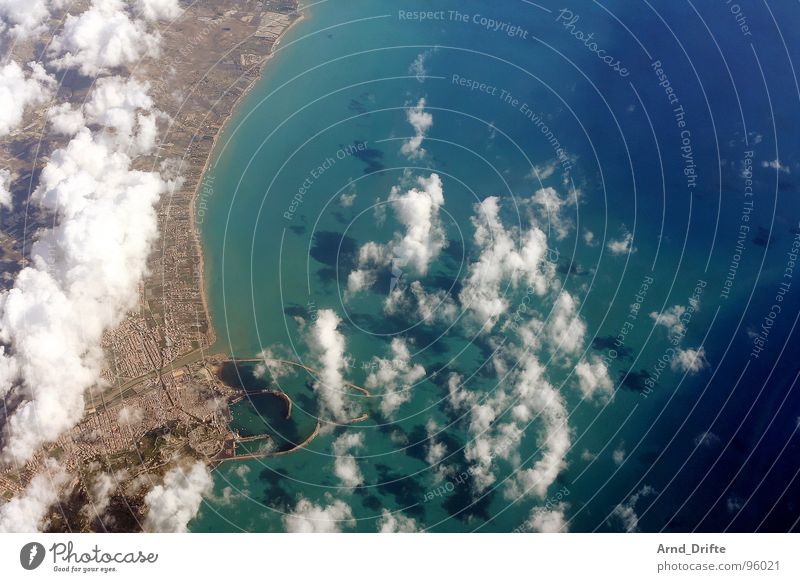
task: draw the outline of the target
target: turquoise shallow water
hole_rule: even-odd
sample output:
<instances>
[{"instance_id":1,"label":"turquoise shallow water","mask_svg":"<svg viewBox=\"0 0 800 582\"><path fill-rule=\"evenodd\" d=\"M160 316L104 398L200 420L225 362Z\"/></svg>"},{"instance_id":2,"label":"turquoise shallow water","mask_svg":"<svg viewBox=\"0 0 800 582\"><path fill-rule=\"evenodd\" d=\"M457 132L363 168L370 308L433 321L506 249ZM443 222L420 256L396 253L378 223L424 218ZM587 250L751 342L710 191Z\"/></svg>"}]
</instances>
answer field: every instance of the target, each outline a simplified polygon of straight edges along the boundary
<instances>
[{"instance_id":1,"label":"turquoise shallow water","mask_svg":"<svg viewBox=\"0 0 800 582\"><path fill-rule=\"evenodd\" d=\"M444 17L420 22L399 13L430 9L430 2L329 1L314 4L290 32L220 139L209 174L215 184L201 223L209 298L220 349L245 359L276 345L296 360L310 362L308 327L320 309L335 310L348 346L347 380L363 385L371 358L385 355L394 336L412 341L413 359L428 371L393 419L380 415L380 400L351 396L368 421L324 431L303 452L221 466L215 473L215 491L191 526L194 531L283 531L285 514L302 498L325 507L340 499L350 507L354 521L339 525L346 531L374 531L384 509L414 518L419 528L435 531L512 531L523 526L533 508L562 502L570 531L620 531L627 526L621 508L635 511L640 530L796 529L798 397L795 393L797 288L786 293L762 356L750 356L760 326L771 311L798 225L797 193L793 175L798 143L788 129L797 119L798 98L787 57L797 52L792 38L784 50L769 14L754 11L755 37L745 39L724 10L707 8L690 18L672 5L631 7L622 2L573 10L580 18L566 29L558 6L524 3L436 2ZM545 495L510 499L505 494L513 463L497 457L491 466L499 485L481 494L453 477L468 469L469 419L446 404L446 377L454 371L471 378L470 389L490 395L498 382L487 362L493 341L464 326L421 325L406 311L387 317L380 307L397 274L382 272L372 290L344 302L343 291L357 251L367 241L388 242L401 227L390 209L384 223L375 217L392 188L435 171L441 177L445 200L441 215L448 245L421 280L426 287L458 294L470 263L475 260L473 205L491 195L501 198L505 225L530 227L529 198L542 186L579 191L578 204L564 211L571 225L559 239L559 220L539 219L565 289L578 298L580 318L586 323L585 356L607 356L616 395L607 405L582 399L573 372L578 356L541 356L547 378L565 398L571 436L566 465ZM268 430L280 447L301 440L313 430L319 407L307 374L294 373L276 383L295 401L293 421L286 422L274 397L236 405L233 420L243 434ZM709 366L696 374L682 374L657 364L671 344L647 314L686 304L701 282L700 307L686 327L682 347L704 346ZM364 483L355 490L343 487L334 472L333 441L345 433L363 434L364 446L354 454ZM433 120L421 159L409 161L400 148L413 133L405 111L422 97ZM453 474L442 481L426 459L431 420L444 429L436 438L445 445ZM519 461L525 469L542 457L541 425L533 421L518 446ZM591 33L606 53L624 62L629 75L618 75L572 32ZM743 160L753 151L754 209L745 211ZM613 255L607 244L631 232L635 252ZM671 103L652 62L660 60L679 102ZM558 162L553 140L567 152L568 175ZM553 300L537 297L536 309L548 314ZM522 300L521 292L508 292L513 306ZM633 303L642 313L628 326ZM612 343L625 328L624 348ZM737 249L744 214L748 228ZM356 195L351 205L343 205L341 195ZM778 157L786 169L768 167ZM422 58L424 74L412 65Z\"/></svg>"}]
</instances>

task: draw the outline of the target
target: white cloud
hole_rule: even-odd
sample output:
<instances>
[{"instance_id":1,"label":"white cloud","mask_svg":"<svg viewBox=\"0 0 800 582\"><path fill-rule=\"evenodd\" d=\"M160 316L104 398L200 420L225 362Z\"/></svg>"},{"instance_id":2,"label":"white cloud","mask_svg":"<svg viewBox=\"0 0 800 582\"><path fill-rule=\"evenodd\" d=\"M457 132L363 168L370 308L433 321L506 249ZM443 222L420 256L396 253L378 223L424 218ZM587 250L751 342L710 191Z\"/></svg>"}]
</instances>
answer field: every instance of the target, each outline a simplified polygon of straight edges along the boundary
<instances>
[{"instance_id":1,"label":"white cloud","mask_svg":"<svg viewBox=\"0 0 800 582\"><path fill-rule=\"evenodd\" d=\"M351 508L341 500L328 500L330 504L325 507L313 503L302 497L298 502L293 512L285 515L283 519L286 530L291 533L333 533L340 532L343 526L353 526L354 522Z\"/></svg>"},{"instance_id":2,"label":"white cloud","mask_svg":"<svg viewBox=\"0 0 800 582\"><path fill-rule=\"evenodd\" d=\"M528 354L523 357L520 371L514 387L515 405L512 411L513 416L521 423L529 423L533 420L537 420L541 426L537 443L541 456L530 469L518 469L510 480L506 494L510 498L515 498L521 495L532 493L540 498L545 498L548 489L566 467L566 456L570 449L571 442L566 405L562 396L543 376L544 370L532 355Z\"/></svg>"},{"instance_id":3,"label":"white cloud","mask_svg":"<svg viewBox=\"0 0 800 582\"><path fill-rule=\"evenodd\" d=\"M585 229L583 235L584 242L590 247L598 245L597 244L594 233L591 230Z\"/></svg>"},{"instance_id":4,"label":"white cloud","mask_svg":"<svg viewBox=\"0 0 800 582\"><path fill-rule=\"evenodd\" d=\"M537 507L532 510L529 519L526 523L528 530L541 533L564 533L568 531L565 515L568 505L562 501L550 507Z\"/></svg>"},{"instance_id":5,"label":"white cloud","mask_svg":"<svg viewBox=\"0 0 800 582\"><path fill-rule=\"evenodd\" d=\"M492 393L480 401L463 393L463 388L457 390L454 385L461 380L457 377L451 377L452 382L450 386L451 401L456 400L463 406L469 406L469 440L465 447L465 459L471 463L470 471L475 489L480 493L496 481L493 468L495 458L510 462L514 470L506 482L506 497L512 499L532 494L544 500L548 489L566 467L566 455L570 448L570 431L567 420L567 411L563 396L544 378L544 369L533 355L526 348L504 347L505 354L516 359L516 367L512 372L499 355L495 357L495 366L502 381ZM531 467L523 469L518 447L525 431L534 429L538 432L536 446L541 455ZM509 393L504 386L512 386Z\"/></svg>"},{"instance_id":6,"label":"white cloud","mask_svg":"<svg viewBox=\"0 0 800 582\"><path fill-rule=\"evenodd\" d=\"M423 276L427 274L430 265L447 245L446 234L441 221L440 210L444 202L442 183L440 177L433 172L428 177L420 176L416 181L417 185L406 190L396 186L391 189L388 202L404 230L395 233L393 241L387 244L382 244L372 241L365 243L359 250L357 268L349 273L346 297L350 298L355 294L372 286L376 281L378 268L391 268L391 275L397 280L409 271ZM393 303L401 299L402 289L397 289L398 296L390 297L386 306L389 313L392 309Z\"/></svg>"},{"instance_id":7,"label":"white cloud","mask_svg":"<svg viewBox=\"0 0 800 582\"><path fill-rule=\"evenodd\" d=\"M610 240L607 244L607 249L614 255L620 255L633 253L636 249L632 246L633 240L633 234L625 230L621 238L614 240Z\"/></svg>"},{"instance_id":8,"label":"white cloud","mask_svg":"<svg viewBox=\"0 0 800 582\"><path fill-rule=\"evenodd\" d=\"M412 386L424 378L426 373L424 367L420 364L411 364L411 353L404 338L394 337L391 343L391 354L389 358L374 357L372 362L378 368L367 376L366 383L367 388L382 388L381 410L384 416L391 417L401 405L410 399Z\"/></svg>"},{"instance_id":9,"label":"white cloud","mask_svg":"<svg viewBox=\"0 0 800 582\"><path fill-rule=\"evenodd\" d=\"M447 291L440 289L427 292L420 281L414 281L408 286L398 285L394 287L384 301L384 312L389 315L402 314L406 315L409 319L416 318L426 324L431 325L440 321L448 324L454 321L458 313L458 308L454 300Z\"/></svg>"},{"instance_id":10,"label":"white cloud","mask_svg":"<svg viewBox=\"0 0 800 582\"><path fill-rule=\"evenodd\" d=\"M20 272L11 290L0 294L0 338L10 349L0 352L0 392L15 390L19 402L3 426L3 459L25 461L39 445L54 440L81 419L84 410L83 391L99 382L102 365L101 337L105 330L117 324L136 303L138 285L146 270L146 259L158 232L154 206L167 185L157 173L131 170L132 159L126 153L134 136L82 128L65 147L52 152L31 200L59 218L57 226L40 232L31 250L31 264ZM112 121L98 117L100 123Z\"/></svg>"},{"instance_id":11,"label":"white cloud","mask_svg":"<svg viewBox=\"0 0 800 582\"><path fill-rule=\"evenodd\" d=\"M340 195L339 200L340 205L345 208L352 206L355 201L357 197L357 192L352 192L350 193L344 193Z\"/></svg>"},{"instance_id":12,"label":"white cloud","mask_svg":"<svg viewBox=\"0 0 800 582\"><path fill-rule=\"evenodd\" d=\"M567 354L575 354L579 352L583 344L586 332L586 325L577 312L577 301L569 292L563 291L558 295L546 324L546 335L551 344L553 352L561 352Z\"/></svg>"},{"instance_id":13,"label":"white cloud","mask_svg":"<svg viewBox=\"0 0 800 582\"><path fill-rule=\"evenodd\" d=\"M110 503L112 492L122 483L128 480L129 476L126 470L120 470L113 474L102 472L98 473L88 488L90 500L82 509L82 513L89 519L94 519L103 516Z\"/></svg>"},{"instance_id":14,"label":"white cloud","mask_svg":"<svg viewBox=\"0 0 800 582\"><path fill-rule=\"evenodd\" d=\"M410 286L410 290L416 301L416 311L418 318L427 323L431 323L438 320L448 323L454 321L457 315L458 309L452 297L445 290L438 290L431 292L426 292L422 285L419 281L414 281Z\"/></svg>"},{"instance_id":15,"label":"white cloud","mask_svg":"<svg viewBox=\"0 0 800 582\"><path fill-rule=\"evenodd\" d=\"M624 447L624 441L612 452L612 459L615 465L621 465L624 461L626 457L627 453Z\"/></svg>"},{"instance_id":16,"label":"white cloud","mask_svg":"<svg viewBox=\"0 0 800 582\"><path fill-rule=\"evenodd\" d=\"M656 492L651 486L645 485L638 491L629 498L627 502L618 504L612 512L612 516L619 520L626 532L634 532L638 531L639 519L635 509L638 502L641 498L655 494Z\"/></svg>"},{"instance_id":17,"label":"white cloud","mask_svg":"<svg viewBox=\"0 0 800 582\"><path fill-rule=\"evenodd\" d=\"M316 362L319 374L314 387L320 399L321 412L326 412L339 422L346 422L350 417L345 399L346 389L343 370L346 366L345 356L346 342L344 336L337 329L342 320L331 309L320 309L317 314L317 318L310 330L309 342L312 350L312 356Z\"/></svg>"},{"instance_id":18,"label":"white cloud","mask_svg":"<svg viewBox=\"0 0 800 582\"><path fill-rule=\"evenodd\" d=\"M181 15L182 11L177 0L136 0L136 6L143 17L148 20L171 20L176 18Z\"/></svg>"},{"instance_id":19,"label":"white cloud","mask_svg":"<svg viewBox=\"0 0 800 582\"><path fill-rule=\"evenodd\" d=\"M33 477L23 492L0 507L0 533L29 533L36 532L46 526L45 519L49 510L59 499L64 487L69 480L69 476L59 464L52 460L48 459L45 464L45 471Z\"/></svg>"},{"instance_id":20,"label":"white cloud","mask_svg":"<svg viewBox=\"0 0 800 582\"><path fill-rule=\"evenodd\" d=\"M31 72L27 73L14 61L10 61L0 68L0 136L8 135L21 124L25 111L28 107L42 104L49 100L52 95L56 79L46 73L43 67L38 63L32 62L28 64Z\"/></svg>"},{"instance_id":21,"label":"white cloud","mask_svg":"<svg viewBox=\"0 0 800 582\"><path fill-rule=\"evenodd\" d=\"M770 161L762 161L762 167L774 169L786 174L790 174L792 172L788 166L784 165L777 159Z\"/></svg>"},{"instance_id":22,"label":"white cloud","mask_svg":"<svg viewBox=\"0 0 800 582\"><path fill-rule=\"evenodd\" d=\"M10 170L6 169L0 169L0 207L4 207L8 209L12 209L13 199L11 189L11 184L12 178Z\"/></svg>"},{"instance_id":23,"label":"white cloud","mask_svg":"<svg viewBox=\"0 0 800 582\"><path fill-rule=\"evenodd\" d=\"M454 467L445 465L443 462L448 452L447 446L444 443L437 440L437 436L442 430L433 419L429 419L426 423L427 442L425 448L425 461L431 467L435 482L439 482L454 472Z\"/></svg>"},{"instance_id":24,"label":"white cloud","mask_svg":"<svg viewBox=\"0 0 800 582\"><path fill-rule=\"evenodd\" d=\"M186 532L189 521L194 518L199 510L203 497L212 494L213 480L207 466L201 462L196 462L187 470L179 467L173 469L166 473L163 484L155 486L145 497L145 503L149 507L144 526L146 530L157 532Z\"/></svg>"},{"instance_id":25,"label":"white cloud","mask_svg":"<svg viewBox=\"0 0 800 582\"><path fill-rule=\"evenodd\" d=\"M118 423L122 426L130 426L138 424L143 418L143 412L141 408L133 408L125 406L120 409L118 416Z\"/></svg>"},{"instance_id":26,"label":"white cloud","mask_svg":"<svg viewBox=\"0 0 800 582\"><path fill-rule=\"evenodd\" d=\"M48 50L52 58L51 64L59 69L78 69L81 74L87 76L94 76L115 68L136 63L144 56L156 57L159 53L159 37L157 33L148 33L143 21L131 19L121 0L93 0L90 7L78 16L68 15L65 20L62 32L53 39Z\"/></svg>"},{"instance_id":27,"label":"white cloud","mask_svg":"<svg viewBox=\"0 0 800 582\"><path fill-rule=\"evenodd\" d=\"M334 468L334 472L341 482L342 486L350 488L355 488L362 484L364 479L354 456L349 452L358 450L363 447L364 439L364 433L344 433L333 442L333 450L335 457Z\"/></svg>"},{"instance_id":28,"label":"white cloud","mask_svg":"<svg viewBox=\"0 0 800 582\"><path fill-rule=\"evenodd\" d=\"M415 520L404 515L398 512L393 513L383 508L382 515L378 520L378 529L379 533L413 533L419 531L418 525Z\"/></svg>"},{"instance_id":29,"label":"white cloud","mask_svg":"<svg viewBox=\"0 0 800 582\"><path fill-rule=\"evenodd\" d=\"M687 309L682 305L675 305L659 313L655 310L650 314L650 318L658 325L664 326L671 337L681 336L686 329L681 320Z\"/></svg>"},{"instance_id":30,"label":"white cloud","mask_svg":"<svg viewBox=\"0 0 800 582\"><path fill-rule=\"evenodd\" d=\"M573 226L572 220L563 216L563 210L575 202L575 198L562 199L553 187L544 187L537 190L531 199L531 202L537 211L537 215L541 220L546 221L553 232L557 240L562 240L568 235Z\"/></svg>"},{"instance_id":31,"label":"white cloud","mask_svg":"<svg viewBox=\"0 0 800 582\"><path fill-rule=\"evenodd\" d=\"M529 175L530 178L541 180L546 180L553 175L558 167L559 161L554 159L542 165L537 165L533 167Z\"/></svg>"},{"instance_id":32,"label":"white cloud","mask_svg":"<svg viewBox=\"0 0 800 582\"><path fill-rule=\"evenodd\" d=\"M695 447L710 447L714 446L720 442L720 438L714 433L710 431L704 431L697 435L694 440Z\"/></svg>"},{"instance_id":33,"label":"white cloud","mask_svg":"<svg viewBox=\"0 0 800 582\"><path fill-rule=\"evenodd\" d=\"M426 104L425 98L420 98L416 106L410 107L406 109L406 115L408 123L415 129L415 136L405 141L400 149L402 153L411 159L419 159L425 156L426 152L422 145L428 131L433 124L433 118L431 114L424 111Z\"/></svg>"},{"instance_id":34,"label":"white cloud","mask_svg":"<svg viewBox=\"0 0 800 582\"><path fill-rule=\"evenodd\" d=\"M477 401L477 397L475 393L468 390L463 384L463 377L456 373L451 373L448 379L448 401L454 410L459 410L472 405Z\"/></svg>"},{"instance_id":35,"label":"white cloud","mask_svg":"<svg viewBox=\"0 0 800 582\"><path fill-rule=\"evenodd\" d=\"M273 348L265 348L258 354L258 358L264 361L255 366L253 373L258 378L266 378L273 381L292 375L295 371L291 365L286 362L287 358L282 358Z\"/></svg>"},{"instance_id":36,"label":"white cloud","mask_svg":"<svg viewBox=\"0 0 800 582\"><path fill-rule=\"evenodd\" d=\"M73 109L70 103L61 103L49 109L47 113L51 126L56 133L64 135L73 136L84 127L86 123L81 109Z\"/></svg>"},{"instance_id":37,"label":"white cloud","mask_svg":"<svg viewBox=\"0 0 800 582\"><path fill-rule=\"evenodd\" d=\"M444 201L442 182L438 174L432 173L426 178L421 176L417 180L417 187L404 191L395 185L390 192L389 201L400 223L405 227L405 231L400 238L393 243L391 251L394 258L400 262L401 266L408 265L419 275L427 274L430 262L436 259L446 244L446 237L439 213Z\"/></svg>"},{"instance_id":38,"label":"white cloud","mask_svg":"<svg viewBox=\"0 0 800 582\"><path fill-rule=\"evenodd\" d=\"M108 131L112 131L118 143L125 144L132 155L149 151L154 147L156 133L155 122L158 112L151 112L154 103L147 93L150 84L140 82L131 78L127 79L117 76L98 79L90 97L82 109L88 123L101 125Z\"/></svg>"},{"instance_id":39,"label":"white cloud","mask_svg":"<svg viewBox=\"0 0 800 582\"><path fill-rule=\"evenodd\" d=\"M679 371L694 374L699 372L709 366L708 362L705 356L705 348L702 346L696 349L690 348L685 349L679 348L676 349L670 364L673 371Z\"/></svg>"},{"instance_id":40,"label":"white cloud","mask_svg":"<svg viewBox=\"0 0 800 582\"><path fill-rule=\"evenodd\" d=\"M687 308L680 305L675 305L660 313L656 312L651 312L650 317L655 323L655 325L660 325L668 329L668 334L672 337L678 337L683 335L685 331L685 326L682 321L683 316Z\"/></svg>"},{"instance_id":41,"label":"white cloud","mask_svg":"<svg viewBox=\"0 0 800 582\"><path fill-rule=\"evenodd\" d=\"M501 315L507 311L509 303L502 285L507 280L515 290L522 282L539 295L544 295L548 289L548 282L554 274L554 267L544 261L547 249L546 235L535 226L521 234L504 228L499 218L500 205L498 197L489 197L475 207L476 216L471 219L475 228L474 241L480 252L479 258L469 265L468 274L458 297L463 309L469 309L481 324L486 324L485 331L491 329ZM519 245L514 241L519 238Z\"/></svg>"},{"instance_id":42,"label":"white cloud","mask_svg":"<svg viewBox=\"0 0 800 582\"><path fill-rule=\"evenodd\" d=\"M374 284L377 279L377 268L384 267L390 262L388 255L388 247L370 240L359 249L358 262L358 268L350 272L348 276L348 281L346 294L346 298L349 298L361 291L369 288Z\"/></svg>"},{"instance_id":43,"label":"white cloud","mask_svg":"<svg viewBox=\"0 0 800 582\"><path fill-rule=\"evenodd\" d=\"M426 66L426 61L433 52L434 51L429 49L418 54L412 63L409 68L409 72L415 75L417 81L423 84L428 73Z\"/></svg>"},{"instance_id":44,"label":"white cloud","mask_svg":"<svg viewBox=\"0 0 800 582\"><path fill-rule=\"evenodd\" d=\"M50 16L49 6L47 0L0 0L0 32L7 28L14 37L22 39L43 33L45 28L44 23Z\"/></svg>"},{"instance_id":45,"label":"white cloud","mask_svg":"<svg viewBox=\"0 0 800 582\"><path fill-rule=\"evenodd\" d=\"M576 365L575 369L575 373L578 379L581 392L586 399L591 399L597 396L604 400L608 399L613 395L614 385L609 376L606 364L598 356L593 356L583 360Z\"/></svg>"}]
</instances>

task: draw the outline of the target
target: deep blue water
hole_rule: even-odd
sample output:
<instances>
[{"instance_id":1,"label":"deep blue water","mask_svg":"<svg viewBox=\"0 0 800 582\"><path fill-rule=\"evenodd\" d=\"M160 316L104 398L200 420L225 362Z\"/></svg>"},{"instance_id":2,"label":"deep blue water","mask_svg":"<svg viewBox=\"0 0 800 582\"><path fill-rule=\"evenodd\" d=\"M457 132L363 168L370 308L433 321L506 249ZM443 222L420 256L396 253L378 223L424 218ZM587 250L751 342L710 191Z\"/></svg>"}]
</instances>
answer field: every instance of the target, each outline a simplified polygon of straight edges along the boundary
<instances>
[{"instance_id":1,"label":"deep blue water","mask_svg":"<svg viewBox=\"0 0 800 582\"><path fill-rule=\"evenodd\" d=\"M724 3L638 2L573 3L572 20L554 3L329 1L307 6L305 19L293 28L221 138L210 170L215 187L201 226L205 247L207 287L221 350L250 359L263 348L281 345L299 360L308 359L306 332L293 316L309 321L317 309L333 309L342 319L348 350L357 364L384 354L394 334L414 341L416 361L443 375L422 380L395 420L384 419L369 401L370 420L322 434L304 452L220 467L215 473L215 498L206 502L192 530L283 530L282 516L302 497L324 506L339 498L350 506L357 522L344 530L374 531L382 510L401 511L432 531L512 531L564 487L570 531L620 531L624 526L616 507L631 506L642 531L782 531L798 529L798 336L800 283L785 275L800 217L798 197L800 92L792 62L798 56L797 5L741 2L740 23ZM541 185L580 192L569 235L558 241L553 223L540 223L559 258L559 278L580 303L580 317L587 323L586 355L607 355L646 277L653 277L639 316L610 367L616 395L608 405L580 400L569 365L551 359L546 372L566 399L572 438L566 465L545 499L529 496L510 504L501 486L477 496L467 484L429 502L426 494L440 485L425 458L427 420L443 425L449 462L463 471L468 422L447 407L443 377L452 370L468 376L481 369L473 389L489 391L493 375L485 370L486 345L463 330L421 325L400 333L413 322L381 313L385 289L342 302L351 256L367 240L388 241L398 226L391 216L383 226L376 222L371 206L402 181L408 167L414 175L440 174L445 198L443 217L449 246L425 278L425 286L457 290L476 251L473 244L473 204L491 195L503 199L505 224L527 226L523 204ZM646 315L686 303L700 280L704 285L699 308L688 324L682 347L704 347L709 366L695 375L664 370L651 390L644 383L669 345L665 331ZM263 423L290 440L311 431L317 403L304 375L279 381L296 402L296 426L289 429L265 411ZM333 472L332 441L345 432L364 432L366 445L355 455L365 483L354 491L342 488ZM434 122L423 143L428 155L412 163L400 153L401 142L412 134L404 110L423 97ZM553 138L568 152L570 172L562 164L540 185L530 172L555 160ZM570 32L589 34L629 74L622 76ZM540 454L535 423L520 444L520 457L535 462ZM753 357L754 338L776 303L779 307L762 352ZM443 19L420 22L401 18L399 11L444 10ZM606 244L630 231L635 252L613 255ZM257 431L259 404L236 411L238 421ZM517 27L513 36L484 27L481 16ZM745 196L744 159L752 160L752 196ZM426 74L421 81L409 67L422 53ZM494 464L499 483L512 472L508 462ZM301 204L291 207L294 195L312 177ZM347 379L363 384L366 374L356 365ZM468 90L461 78L485 84L486 90ZM311 172L329 158L335 161L315 179ZM339 204L342 194L357 193L352 207ZM549 135L525 114L540 115ZM222 500L225 486L234 493L232 502ZM780 282L790 283L778 302Z\"/></svg>"}]
</instances>

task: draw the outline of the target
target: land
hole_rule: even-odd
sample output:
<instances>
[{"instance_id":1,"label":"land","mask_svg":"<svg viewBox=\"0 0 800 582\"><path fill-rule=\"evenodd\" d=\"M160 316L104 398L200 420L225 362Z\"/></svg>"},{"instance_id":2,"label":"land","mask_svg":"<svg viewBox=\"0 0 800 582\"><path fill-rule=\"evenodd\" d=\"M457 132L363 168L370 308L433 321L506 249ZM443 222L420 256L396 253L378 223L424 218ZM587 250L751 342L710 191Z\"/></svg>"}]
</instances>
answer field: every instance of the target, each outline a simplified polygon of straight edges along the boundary
<instances>
[{"instance_id":1,"label":"land","mask_svg":"<svg viewBox=\"0 0 800 582\"><path fill-rule=\"evenodd\" d=\"M181 176L180 186L163 197L158 207L159 240L148 261L149 274L140 286L138 306L118 326L105 334L103 344L107 365L100 383L86 395L86 413L80 424L41 450L23 467L0 468L0 502L18 494L43 467L46 458L54 458L74 476L66 499L49 518L50 528L57 531L108 530L132 531L141 528L144 494L169 468L198 458L213 465L237 457L236 444L247 441L229 429L231 403L242 397L240 389L221 381L220 369L227 356L211 353L215 337L204 292L204 271L196 218L198 196L225 195L221 185L203 179L217 138L241 98L256 81L285 31L300 17L295 0L201 0L184 6L185 12L175 23L161 30L161 58L142 61L133 71L118 71L148 82L156 107L170 117L155 154L135 160L136 168ZM11 186L15 211L0 215L0 286L10 288L18 271L24 266L37 230L54 219L26 203L50 152L64 145L64 138L48 133L43 111L31 112L25 123L0 146L0 162L16 176ZM113 491L107 517L90 516L83 509L92 498L91 485L100 473L110 474L125 471L125 485ZM59 99L81 104L92 87L88 80L68 73L59 89ZM33 58L44 48L37 42L15 47L16 57ZM313 434L297 446L304 446L319 432L319 424ZM59 15L54 15L50 30L56 29ZM69 7L80 11L80 2Z\"/></svg>"}]
</instances>

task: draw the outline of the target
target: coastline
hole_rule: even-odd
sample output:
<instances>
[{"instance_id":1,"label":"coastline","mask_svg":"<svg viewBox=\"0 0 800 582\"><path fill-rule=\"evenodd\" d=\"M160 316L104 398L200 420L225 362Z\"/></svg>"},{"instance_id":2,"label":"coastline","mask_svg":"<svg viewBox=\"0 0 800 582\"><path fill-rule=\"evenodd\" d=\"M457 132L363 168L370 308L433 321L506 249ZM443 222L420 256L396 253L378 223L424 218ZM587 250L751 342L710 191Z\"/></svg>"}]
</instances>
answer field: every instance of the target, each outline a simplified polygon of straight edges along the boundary
<instances>
[{"instance_id":1,"label":"coastline","mask_svg":"<svg viewBox=\"0 0 800 582\"><path fill-rule=\"evenodd\" d=\"M210 354L220 351L214 348L218 338L208 297L206 265L202 238L197 220L196 205L200 197L206 176L216 153L219 137L226 132L231 121L238 112L242 104L250 94L254 86L263 79L266 69L273 58L285 35L297 24L307 18L306 8L302 7L299 2L295 1L295 17L276 39L265 59L259 66L258 74L247 86L224 118L220 128L213 137L211 148L200 173L200 179L191 198L190 211L191 229L194 245L197 252L200 284L200 294L205 315L208 324L207 333Z\"/></svg>"}]
</instances>

